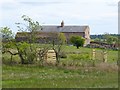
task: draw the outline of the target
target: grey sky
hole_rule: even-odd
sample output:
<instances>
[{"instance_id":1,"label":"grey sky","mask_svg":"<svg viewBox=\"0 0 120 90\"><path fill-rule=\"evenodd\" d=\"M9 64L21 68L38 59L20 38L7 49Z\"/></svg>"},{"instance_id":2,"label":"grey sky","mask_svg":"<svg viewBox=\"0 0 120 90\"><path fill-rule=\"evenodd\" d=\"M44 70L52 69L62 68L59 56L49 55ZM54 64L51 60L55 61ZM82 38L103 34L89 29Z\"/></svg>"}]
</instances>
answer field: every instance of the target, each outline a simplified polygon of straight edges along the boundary
<instances>
[{"instance_id":1,"label":"grey sky","mask_svg":"<svg viewBox=\"0 0 120 90\"><path fill-rule=\"evenodd\" d=\"M51 25L55 24L56 25L60 25L60 23L63 19L65 23L65 25L89 25L91 30L91 34L102 34L106 32L111 33L118 33L118 0L3 0L1 1L0 2L0 10L1 14L0 19L0 27L7 26L11 28L14 32L17 32L17 28L16 27L15 22L22 22L21 16L24 15L26 15L30 17L34 20L35 20L39 21L42 25L46 25L47 24Z\"/></svg>"}]
</instances>

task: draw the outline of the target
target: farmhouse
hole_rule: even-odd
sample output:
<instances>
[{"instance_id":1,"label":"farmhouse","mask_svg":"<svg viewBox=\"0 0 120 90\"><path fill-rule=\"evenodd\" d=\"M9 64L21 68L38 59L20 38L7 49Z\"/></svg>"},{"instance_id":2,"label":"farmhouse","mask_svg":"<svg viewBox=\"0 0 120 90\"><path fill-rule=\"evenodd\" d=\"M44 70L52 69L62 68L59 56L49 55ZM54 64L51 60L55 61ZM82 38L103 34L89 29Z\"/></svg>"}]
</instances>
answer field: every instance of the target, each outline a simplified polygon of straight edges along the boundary
<instances>
[{"instance_id":1,"label":"farmhouse","mask_svg":"<svg viewBox=\"0 0 120 90\"><path fill-rule=\"evenodd\" d=\"M73 25L65 26L64 24L64 20L63 22L62 20L61 25L56 26L58 25L50 25L42 26L42 30L37 30L36 34L35 34L37 38L37 42L42 43L49 42L47 41L51 39L51 38L55 38L53 37L58 33L64 33L66 37L68 45L70 42L71 41L69 41L71 36L75 35L82 36L85 40L85 44L84 45L90 44L90 30L89 26L71 26ZM16 37L16 41L25 41L26 40L28 35L26 36L22 33L24 32L17 32L15 39ZM46 41L42 40L44 39L47 38L48 40ZM30 34L30 32L25 32L28 34Z\"/></svg>"}]
</instances>

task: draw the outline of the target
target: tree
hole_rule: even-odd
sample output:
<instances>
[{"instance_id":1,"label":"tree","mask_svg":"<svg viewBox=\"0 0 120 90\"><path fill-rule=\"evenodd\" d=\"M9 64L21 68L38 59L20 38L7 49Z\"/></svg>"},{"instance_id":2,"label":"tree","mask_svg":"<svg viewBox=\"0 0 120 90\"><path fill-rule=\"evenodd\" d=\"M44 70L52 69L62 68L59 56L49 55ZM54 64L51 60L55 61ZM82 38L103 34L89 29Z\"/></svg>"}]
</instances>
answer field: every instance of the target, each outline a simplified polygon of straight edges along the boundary
<instances>
[{"instance_id":1,"label":"tree","mask_svg":"<svg viewBox=\"0 0 120 90\"><path fill-rule=\"evenodd\" d=\"M32 64L36 58L37 56L36 57L37 51L37 46L35 44L35 38L36 40L35 35L36 31L42 27L40 25L37 21L33 21L32 19L25 15L23 15L22 18L26 23L27 21L27 24L21 23L16 23L19 31L24 32L24 34L27 38L28 36L28 42L22 42L16 43L16 47L18 52L19 57L20 57L22 65L23 64Z\"/></svg>"},{"instance_id":2,"label":"tree","mask_svg":"<svg viewBox=\"0 0 120 90\"><path fill-rule=\"evenodd\" d=\"M103 40L109 44L114 44L118 42L118 37L117 36L113 36L107 33L104 34L104 39L106 40Z\"/></svg>"},{"instance_id":3,"label":"tree","mask_svg":"<svg viewBox=\"0 0 120 90\"><path fill-rule=\"evenodd\" d=\"M85 39L80 36L72 36L70 39L71 43L75 46L77 47L78 50L79 48L79 47L84 45Z\"/></svg>"},{"instance_id":4,"label":"tree","mask_svg":"<svg viewBox=\"0 0 120 90\"><path fill-rule=\"evenodd\" d=\"M10 49L14 48L14 44L15 45L13 41L14 41L14 34L13 34L11 29L8 27L1 27L0 30L0 32L2 36L2 45L1 43L2 47L2 54L7 53L9 53L11 56L11 60L10 58L11 62L9 63L12 63L12 59L13 55L17 55L19 53L15 52L11 52L13 51Z\"/></svg>"},{"instance_id":5,"label":"tree","mask_svg":"<svg viewBox=\"0 0 120 90\"><path fill-rule=\"evenodd\" d=\"M28 31L27 32L29 32L29 36L27 33L25 33L25 36L29 37L28 40L30 42L21 42L16 44L16 45L20 59L21 59L21 63L23 64L27 63L24 61L28 61L28 63L32 63L37 56L36 55L38 47L35 44L36 36L35 38L36 34L35 36L37 30L39 29L39 31L41 27L38 22L33 21L32 19L27 16L23 15L25 16L22 16L23 20L27 22L28 23L27 25L22 23L16 23L18 28L20 29L18 30L24 32ZM52 42L52 47L51 46L47 47L44 47L38 51L39 58L43 64L43 56L47 50L48 49L53 48L51 49L54 49L56 53L56 57L58 62L60 61L59 55L61 51L62 45L65 43L66 39L65 35L62 33L56 33L53 32L49 33L51 36L50 38L49 36L50 42L51 44Z\"/></svg>"},{"instance_id":6,"label":"tree","mask_svg":"<svg viewBox=\"0 0 120 90\"><path fill-rule=\"evenodd\" d=\"M94 38L96 39L94 41L98 42L102 41L98 38Z\"/></svg>"},{"instance_id":7,"label":"tree","mask_svg":"<svg viewBox=\"0 0 120 90\"><path fill-rule=\"evenodd\" d=\"M60 62L60 55L62 48L62 47L66 42L66 38L64 34L65 33L56 33L58 34L54 35L53 44L53 50L54 50L56 54L56 58L58 63Z\"/></svg>"},{"instance_id":8,"label":"tree","mask_svg":"<svg viewBox=\"0 0 120 90\"><path fill-rule=\"evenodd\" d=\"M42 26L38 23L40 22L34 21L29 17L25 15L24 14L21 18L26 22L28 22L26 24L22 23L16 23L18 28L18 31L25 32L29 32L29 35L28 33L24 33L25 36L29 38L27 38L29 42L30 43L34 43L36 39L35 35L37 30L41 30L40 29L42 30Z\"/></svg>"},{"instance_id":9,"label":"tree","mask_svg":"<svg viewBox=\"0 0 120 90\"><path fill-rule=\"evenodd\" d=\"M13 39L13 35L12 30L11 31L9 27L2 27L0 28L0 32L2 35L2 39L3 41L7 41Z\"/></svg>"}]
</instances>

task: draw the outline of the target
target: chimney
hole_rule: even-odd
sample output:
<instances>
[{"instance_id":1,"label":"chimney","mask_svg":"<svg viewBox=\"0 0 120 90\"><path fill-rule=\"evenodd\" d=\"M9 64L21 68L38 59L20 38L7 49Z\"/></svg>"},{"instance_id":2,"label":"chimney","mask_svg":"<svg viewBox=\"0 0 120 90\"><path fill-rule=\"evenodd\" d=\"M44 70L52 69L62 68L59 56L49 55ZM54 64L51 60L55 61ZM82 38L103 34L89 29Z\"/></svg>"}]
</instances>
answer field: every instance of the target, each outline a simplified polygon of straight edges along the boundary
<instances>
[{"instance_id":1,"label":"chimney","mask_svg":"<svg viewBox=\"0 0 120 90\"><path fill-rule=\"evenodd\" d=\"M64 21L61 22L61 27L64 27Z\"/></svg>"}]
</instances>

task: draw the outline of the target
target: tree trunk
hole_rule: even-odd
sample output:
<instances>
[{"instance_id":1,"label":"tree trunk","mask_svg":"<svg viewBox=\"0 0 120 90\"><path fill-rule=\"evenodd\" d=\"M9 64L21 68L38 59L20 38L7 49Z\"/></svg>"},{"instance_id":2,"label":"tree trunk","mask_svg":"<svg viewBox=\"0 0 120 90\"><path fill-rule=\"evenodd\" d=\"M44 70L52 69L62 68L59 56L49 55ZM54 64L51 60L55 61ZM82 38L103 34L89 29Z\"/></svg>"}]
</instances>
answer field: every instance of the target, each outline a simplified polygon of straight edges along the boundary
<instances>
[{"instance_id":1,"label":"tree trunk","mask_svg":"<svg viewBox=\"0 0 120 90\"><path fill-rule=\"evenodd\" d=\"M18 47L17 46L18 54L21 60L21 64L25 64L25 59L23 57L22 52L20 52Z\"/></svg>"},{"instance_id":2,"label":"tree trunk","mask_svg":"<svg viewBox=\"0 0 120 90\"><path fill-rule=\"evenodd\" d=\"M12 64L13 55L11 55L11 62Z\"/></svg>"},{"instance_id":3,"label":"tree trunk","mask_svg":"<svg viewBox=\"0 0 120 90\"><path fill-rule=\"evenodd\" d=\"M79 46L77 46L77 49L79 49Z\"/></svg>"},{"instance_id":4,"label":"tree trunk","mask_svg":"<svg viewBox=\"0 0 120 90\"><path fill-rule=\"evenodd\" d=\"M25 64L25 62L23 61L25 61L21 53L19 53L19 56L21 60L21 64Z\"/></svg>"}]
</instances>

